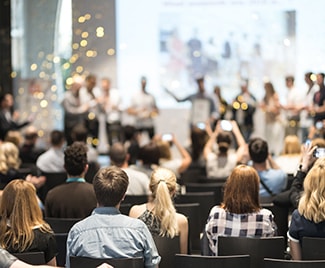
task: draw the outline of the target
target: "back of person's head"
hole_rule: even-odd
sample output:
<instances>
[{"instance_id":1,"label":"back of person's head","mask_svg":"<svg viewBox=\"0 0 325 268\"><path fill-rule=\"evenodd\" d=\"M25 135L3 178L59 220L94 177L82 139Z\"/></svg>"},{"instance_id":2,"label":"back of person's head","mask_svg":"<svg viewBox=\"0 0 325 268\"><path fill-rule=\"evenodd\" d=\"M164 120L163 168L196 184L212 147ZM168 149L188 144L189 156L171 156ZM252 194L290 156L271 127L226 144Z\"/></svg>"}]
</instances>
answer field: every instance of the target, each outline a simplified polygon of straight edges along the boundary
<instances>
[{"instance_id":1,"label":"back of person's head","mask_svg":"<svg viewBox=\"0 0 325 268\"><path fill-rule=\"evenodd\" d=\"M289 135L285 137L284 146L284 148L282 154L300 154L301 152L301 144L298 136L296 135Z\"/></svg>"},{"instance_id":2,"label":"back of person's head","mask_svg":"<svg viewBox=\"0 0 325 268\"><path fill-rule=\"evenodd\" d=\"M86 127L82 124L78 124L74 127L73 128L71 133L71 137L73 141L83 142L86 143L87 141L88 135L88 131Z\"/></svg>"},{"instance_id":3,"label":"back of person's head","mask_svg":"<svg viewBox=\"0 0 325 268\"><path fill-rule=\"evenodd\" d=\"M254 168L249 166L244 165L236 166L228 178L225 185L223 202L222 206L230 212L238 214L256 212L260 210L259 199L259 184L260 182L258 174Z\"/></svg>"},{"instance_id":4,"label":"back of person's head","mask_svg":"<svg viewBox=\"0 0 325 268\"><path fill-rule=\"evenodd\" d=\"M159 150L160 158L162 159L166 159L170 160L172 157L170 146L170 145L168 141L165 141L161 140L163 141L157 141L157 143Z\"/></svg>"},{"instance_id":5,"label":"back of person's head","mask_svg":"<svg viewBox=\"0 0 325 268\"><path fill-rule=\"evenodd\" d=\"M27 127L24 133L25 142L30 143L36 143L36 141L38 137L37 129L33 126L28 126L30 127Z\"/></svg>"},{"instance_id":6,"label":"back of person's head","mask_svg":"<svg viewBox=\"0 0 325 268\"><path fill-rule=\"evenodd\" d=\"M59 146L63 145L63 144L65 140L64 132L57 130L53 130L52 132L51 130L50 137L50 142L52 146Z\"/></svg>"},{"instance_id":7,"label":"back of person's head","mask_svg":"<svg viewBox=\"0 0 325 268\"><path fill-rule=\"evenodd\" d=\"M285 81L288 82L294 83L294 77L295 76L289 75L285 77Z\"/></svg>"},{"instance_id":8,"label":"back of person's head","mask_svg":"<svg viewBox=\"0 0 325 268\"><path fill-rule=\"evenodd\" d=\"M191 139L192 157L193 161L194 161L198 160L202 153L205 145L208 140L209 137L206 131L195 126L194 125L191 129Z\"/></svg>"},{"instance_id":9,"label":"back of person's head","mask_svg":"<svg viewBox=\"0 0 325 268\"><path fill-rule=\"evenodd\" d=\"M14 144L19 148L23 142L23 137L20 131L16 130L11 130L9 131L8 131L5 137L4 141L13 143Z\"/></svg>"},{"instance_id":10,"label":"back of person's head","mask_svg":"<svg viewBox=\"0 0 325 268\"><path fill-rule=\"evenodd\" d=\"M146 165L154 164L158 165L159 163L160 154L159 149L156 143L154 142L149 142L149 143L141 147L140 146L139 154L138 156L141 161L142 159L143 164Z\"/></svg>"},{"instance_id":11,"label":"back of person's head","mask_svg":"<svg viewBox=\"0 0 325 268\"><path fill-rule=\"evenodd\" d=\"M109 153L111 164L120 167L126 162L127 162L127 152L122 143L116 142L118 143L114 143L110 148Z\"/></svg>"},{"instance_id":12,"label":"back of person's head","mask_svg":"<svg viewBox=\"0 0 325 268\"><path fill-rule=\"evenodd\" d=\"M0 206L0 213L1 217L0 224L0 245L5 248L12 247L14 250L23 251L30 246L34 239L33 227L37 226L41 226L41 231L51 232L50 227L44 223L42 213L37 200L36 190L33 184L21 179L10 181L4 189L2 194L2 198ZM7 227L9 223L10 228Z\"/></svg>"},{"instance_id":13,"label":"back of person's head","mask_svg":"<svg viewBox=\"0 0 325 268\"><path fill-rule=\"evenodd\" d=\"M305 217L308 220L312 221L316 223L323 222L325 219L325 205L324 207L325 201L324 199L325 195L325 158L319 158L314 164L312 168L308 172L305 178L304 183L304 191L302 196L299 202L298 209L299 213Z\"/></svg>"},{"instance_id":14,"label":"back of person's head","mask_svg":"<svg viewBox=\"0 0 325 268\"><path fill-rule=\"evenodd\" d=\"M268 145L266 141L260 138L253 138L249 143L249 147L248 145L249 150L249 154L252 161L256 163L261 163L265 162L268 156Z\"/></svg>"},{"instance_id":15,"label":"back of person's head","mask_svg":"<svg viewBox=\"0 0 325 268\"><path fill-rule=\"evenodd\" d=\"M231 144L231 139L232 141L231 134L229 132L223 131L221 132L219 132L217 136L216 141L218 145L219 152L222 153L226 153L228 150Z\"/></svg>"},{"instance_id":16,"label":"back of person's head","mask_svg":"<svg viewBox=\"0 0 325 268\"><path fill-rule=\"evenodd\" d=\"M126 192L129 183L129 179L126 173L121 168L114 166L110 166L112 167L103 168L99 170L93 179L93 183L94 189L99 206L104 207L114 207L118 205L122 200Z\"/></svg>"},{"instance_id":17,"label":"back of person's head","mask_svg":"<svg viewBox=\"0 0 325 268\"><path fill-rule=\"evenodd\" d=\"M164 168L156 168L151 174L149 187L151 191L155 204L154 213L161 223L161 235L164 236L174 237L178 232L178 228L175 209L173 205L172 198L175 194L177 185L177 180L175 174L171 170Z\"/></svg>"},{"instance_id":18,"label":"back of person's head","mask_svg":"<svg viewBox=\"0 0 325 268\"><path fill-rule=\"evenodd\" d=\"M124 133L124 137L126 141L130 141L136 139L136 135L138 134L138 130L133 126L129 125L127 125L123 127Z\"/></svg>"},{"instance_id":19,"label":"back of person's head","mask_svg":"<svg viewBox=\"0 0 325 268\"><path fill-rule=\"evenodd\" d=\"M10 142L4 142L0 144L0 173L6 174L9 169L16 169L16 170L20 167L21 161L19 157L19 151L18 147L14 144Z\"/></svg>"},{"instance_id":20,"label":"back of person's head","mask_svg":"<svg viewBox=\"0 0 325 268\"><path fill-rule=\"evenodd\" d=\"M68 175L73 176L80 176L85 170L87 163L87 148L85 144L81 142L74 142L74 143L66 148L64 152L64 165Z\"/></svg>"}]
</instances>

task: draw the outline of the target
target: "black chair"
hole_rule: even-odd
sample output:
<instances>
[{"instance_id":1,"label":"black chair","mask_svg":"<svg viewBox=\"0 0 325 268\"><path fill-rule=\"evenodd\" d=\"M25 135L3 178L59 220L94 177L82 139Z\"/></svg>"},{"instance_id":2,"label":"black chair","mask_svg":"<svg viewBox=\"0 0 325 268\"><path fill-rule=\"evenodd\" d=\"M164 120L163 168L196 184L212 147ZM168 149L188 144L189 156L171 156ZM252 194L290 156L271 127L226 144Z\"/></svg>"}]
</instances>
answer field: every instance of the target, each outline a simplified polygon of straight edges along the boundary
<instances>
[{"instance_id":1,"label":"black chair","mask_svg":"<svg viewBox=\"0 0 325 268\"><path fill-rule=\"evenodd\" d=\"M246 237L228 237L218 236L218 256L237 255L241 255L246 254L250 255L251 264L250 268L258 268L263 267L263 259L266 258L283 259L284 257L283 243L284 237L264 237L260 238Z\"/></svg>"},{"instance_id":2,"label":"black chair","mask_svg":"<svg viewBox=\"0 0 325 268\"><path fill-rule=\"evenodd\" d=\"M174 267L183 268L196 268L200 267L205 268L213 268L217 267L228 268L238 268L236 267L245 268L250 268L250 256L248 255L221 256L206 256L194 255L176 254L175 258L175 262L176 266Z\"/></svg>"},{"instance_id":3,"label":"black chair","mask_svg":"<svg viewBox=\"0 0 325 268\"><path fill-rule=\"evenodd\" d=\"M86 174L85 175L85 180L90 183L92 183L93 179L93 178L100 168L100 164L97 162L89 162L88 165L88 169Z\"/></svg>"},{"instance_id":4,"label":"black chair","mask_svg":"<svg viewBox=\"0 0 325 268\"><path fill-rule=\"evenodd\" d=\"M177 212L182 214L186 216L188 218L189 228L189 250L188 254L192 253L194 251L200 251L200 235L202 231L201 227L200 218L200 204L198 203L190 203L188 204L176 204L174 205Z\"/></svg>"},{"instance_id":5,"label":"black chair","mask_svg":"<svg viewBox=\"0 0 325 268\"><path fill-rule=\"evenodd\" d=\"M111 265L115 268L144 268L144 263L143 258L124 258L118 259L114 258L100 259L85 257L80 257L70 256L70 267L73 268L95 268L102 264L103 263L107 263Z\"/></svg>"},{"instance_id":6,"label":"black chair","mask_svg":"<svg viewBox=\"0 0 325 268\"><path fill-rule=\"evenodd\" d=\"M207 221L211 209L215 204L215 196L214 192L187 192L187 193L183 195L179 195L175 197L174 202L176 204L200 203L200 215L199 213L200 221L200 230L203 230Z\"/></svg>"},{"instance_id":7,"label":"black chair","mask_svg":"<svg viewBox=\"0 0 325 268\"><path fill-rule=\"evenodd\" d=\"M161 257L161 260L159 264L159 268L176 268L175 264L174 259L175 254L179 254L180 252L180 243L179 236L177 236L173 237L175 238L163 237L156 235L157 236L153 236L158 252Z\"/></svg>"},{"instance_id":8,"label":"black chair","mask_svg":"<svg viewBox=\"0 0 325 268\"><path fill-rule=\"evenodd\" d=\"M57 266L61 267L65 267L66 259L66 245L68 234L69 233L56 233L54 234L56 241L58 250L57 261Z\"/></svg>"},{"instance_id":9,"label":"black chair","mask_svg":"<svg viewBox=\"0 0 325 268\"><path fill-rule=\"evenodd\" d=\"M56 233L68 233L74 224L81 220L82 219L76 218L59 218L45 217L44 219L51 227L55 234Z\"/></svg>"},{"instance_id":10,"label":"black chair","mask_svg":"<svg viewBox=\"0 0 325 268\"><path fill-rule=\"evenodd\" d=\"M185 183L186 191L187 192L214 192L215 196L215 204L219 204L222 202L223 198L223 190L225 182L226 181L220 181L222 182L198 183Z\"/></svg>"},{"instance_id":11,"label":"black chair","mask_svg":"<svg viewBox=\"0 0 325 268\"><path fill-rule=\"evenodd\" d=\"M146 195L126 195L124 199L123 203L127 203L133 205L137 205L145 203L149 202L148 201L148 196Z\"/></svg>"},{"instance_id":12,"label":"black chair","mask_svg":"<svg viewBox=\"0 0 325 268\"><path fill-rule=\"evenodd\" d=\"M325 260L325 238L311 237L303 237L302 242L302 260Z\"/></svg>"},{"instance_id":13,"label":"black chair","mask_svg":"<svg viewBox=\"0 0 325 268\"><path fill-rule=\"evenodd\" d=\"M324 268L325 266L325 260L303 261L282 260L277 259L265 258L263 264L264 262L264 268Z\"/></svg>"},{"instance_id":14,"label":"black chair","mask_svg":"<svg viewBox=\"0 0 325 268\"><path fill-rule=\"evenodd\" d=\"M130 209L131 209L132 205L128 203L122 203L120 206L119 211L120 209L121 214L127 215L128 217L129 213Z\"/></svg>"},{"instance_id":15,"label":"black chair","mask_svg":"<svg viewBox=\"0 0 325 268\"><path fill-rule=\"evenodd\" d=\"M11 253L20 260L29 264L34 265L44 265L45 263L45 259L44 252L25 252L21 253Z\"/></svg>"},{"instance_id":16,"label":"black chair","mask_svg":"<svg viewBox=\"0 0 325 268\"><path fill-rule=\"evenodd\" d=\"M38 189L38 195L40 199L44 202L46 198L46 196L48 192L49 191L55 187L66 182L67 177L67 173L65 172L49 173L45 172L41 172L41 175L46 177L46 181L44 185Z\"/></svg>"}]
</instances>

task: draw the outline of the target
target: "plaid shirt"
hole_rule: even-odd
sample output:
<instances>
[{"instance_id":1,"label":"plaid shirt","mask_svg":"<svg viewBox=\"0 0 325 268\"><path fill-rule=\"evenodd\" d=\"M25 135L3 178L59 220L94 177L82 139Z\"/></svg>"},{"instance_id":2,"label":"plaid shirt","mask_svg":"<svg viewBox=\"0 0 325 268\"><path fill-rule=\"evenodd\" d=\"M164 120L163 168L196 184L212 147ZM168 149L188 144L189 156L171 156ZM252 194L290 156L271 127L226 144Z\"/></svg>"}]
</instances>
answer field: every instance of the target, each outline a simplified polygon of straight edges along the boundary
<instances>
[{"instance_id":1,"label":"plaid shirt","mask_svg":"<svg viewBox=\"0 0 325 268\"><path fill-rule=\"evenodd\" d=\"M214 206L211 210L205 229L209 243L210 250L215 254L213 255L218 255L218 236L234 236L257 237L261 237L274 236L276 233L276 226L273 220L273 216L272 212L266 209L262 209L258 212L254 213L242 214L236 214L228 212L224 209L218 206Z\"/></svg>"}]
</instances>

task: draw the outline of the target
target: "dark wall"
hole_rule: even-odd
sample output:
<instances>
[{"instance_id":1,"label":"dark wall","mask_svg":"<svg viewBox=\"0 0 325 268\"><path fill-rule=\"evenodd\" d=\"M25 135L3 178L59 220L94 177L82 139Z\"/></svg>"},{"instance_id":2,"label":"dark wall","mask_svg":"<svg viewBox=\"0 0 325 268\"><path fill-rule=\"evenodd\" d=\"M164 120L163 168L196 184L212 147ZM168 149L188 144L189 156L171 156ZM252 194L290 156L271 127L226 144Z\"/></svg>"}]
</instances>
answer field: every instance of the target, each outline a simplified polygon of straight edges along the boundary
<instances>
[{"instance_id":1,"label":"dark wall","mask_svg":"<svg viewBox=\"0 0 325 268\"><path fill-rule=\"evenodd\" d=\"M0 3L0 91L3 92L3 91L12 92L11 65L11 47L10 28L11 30L10 21L10 0L1 0Z\"/></svg>"}]
</instances>

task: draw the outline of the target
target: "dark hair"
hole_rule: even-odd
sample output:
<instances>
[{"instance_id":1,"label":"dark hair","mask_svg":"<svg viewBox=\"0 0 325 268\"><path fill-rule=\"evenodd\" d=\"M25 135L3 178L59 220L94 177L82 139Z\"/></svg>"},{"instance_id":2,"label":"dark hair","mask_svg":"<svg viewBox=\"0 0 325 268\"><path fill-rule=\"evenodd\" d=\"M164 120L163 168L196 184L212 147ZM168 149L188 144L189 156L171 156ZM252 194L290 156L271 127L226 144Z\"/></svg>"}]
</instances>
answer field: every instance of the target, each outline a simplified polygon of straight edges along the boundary
<instances>
[{"instance_id":1,"label":"dark hair","mask_svg":"<svg viewBox=\"0 0 325 268\"><path fill-rule=\"evenodd\" d=\"M108 207L115 206L121 201L125 194L129 183L129 179L126 173L121 169L115 166L103 168L98 171L94 177L93 181L93 185L97 200L98 204L101 206Z\"/></svg>"},{"instance_id":2,"label":"dark hair","mask_svg":"<svg viewBox=\"0 0 325 268\"><path fill-rule=\"evenodd\" d=\"M153 142L151 142L147 144L141 147L140 146L139 154L138 156L140 160L142 160L144 165L155 164L159 165L160 153L159 148L157 144Z\"/></svg>"},{"instance_id":3,"label":"dark hair","mask_svg":"<svg viewBox=\"0 0 325 268\"><path fill-rule=\"evenodd\" d=\"M192 157L193 161L195 161L199 159L202 154L204 147L209 137L206 131L195 126L194 125L191 129L191 135L190 133L191 139L191 143Z\"/></svg>"},{"instance_id":4,"label":"dark hair","mask_svg":"<svg viewBox=\"0 0 325 268\"><path fill-rule=\"evenodd\" d=\"M84 171L87 164L87 148L85 144L81 142L74 142L74 143L66 148L64 152L64 162L65 168L68 174L68 175L75 176L80 176L83 172Z\"/></svg>"},{"instance_id":5,"label":"dark hair","mask_svg":"<svg viewBox=\"0 0 325 268\"><path fill-rule=\"evenodd\" d=\"M82 123L78 124L74 127L73 128L71 133L71 137L73 141L87 142L88 132L87 128L82 124L80 124Z\"/></svg>"},{"instance_id":6,"label":"dark hair","mask_svg":"<svg viewBox=\"0 0 325 268\"><path fill-rule=\"evenodd\" d=\"M127 156L127 153L122 143L117 142L112 145L109 152L110 159L112 164L120 167L125 161Z\"/></svg>"},{"instance_id":7,"label":"dark hair","mask_svg":"<svg viewBox=\"0 0 325 268\"><path fill-rule=\"evenodd\" d=\"M289 75L285 77L286 82L287 81L291 81L293 83L294 81L294 77L291 75Z\"/></svg>"},{"instance_id":8,"label":"dark hair","mask_svg":"<svg viewBox=\"0 0 325 268\"><path fill-rule=\"evenodd\" d=\"M252 161L256 163L261 163L265 162L268 156L268 145L266 141L260 138L253 138L249 143L249 147L248 145L249 150L249 154Z\"/></svg>"},{"instance_id":9,"label":"dark hair","mask_svg":"<svg viewBox=\"0 0 325 268\"><path fill-rule=\"evenodd\" d=\"M50 141L53 146L57 146L62 144L65 138L65 137L63 132L58 130L53 130L50 135Z\"/></svg>"},{"instance_id":10,"label":"dark hair","mask_svg":"<svg viewBox=\"0 0 325 268\"><path fill-rule=\"evenodd\" d=\"M223 131L218 134L216 139L218 146L219 151L222 153L226 153L228 150L231 143L231 134L228 132Z\"/></svg>"}]
</instances>

